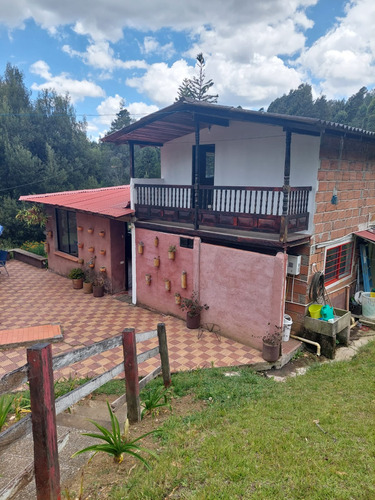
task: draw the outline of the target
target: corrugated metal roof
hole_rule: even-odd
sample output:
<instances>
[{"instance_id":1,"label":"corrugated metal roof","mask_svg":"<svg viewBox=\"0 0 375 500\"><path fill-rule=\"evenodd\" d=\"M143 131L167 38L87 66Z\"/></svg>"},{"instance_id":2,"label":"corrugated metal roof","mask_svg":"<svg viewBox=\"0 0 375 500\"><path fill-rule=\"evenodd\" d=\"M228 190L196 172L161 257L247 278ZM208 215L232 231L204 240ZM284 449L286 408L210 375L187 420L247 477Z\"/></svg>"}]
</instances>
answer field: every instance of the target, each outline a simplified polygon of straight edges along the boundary
<instances>
[{"instance_id":1,"label":"corrugated metal roof","mask_svg":"<svg viewBox=\"0 0 375 500\"><path fill-rule=\"evenodd\" d=\"M369 230L365 230L361 231L355 233L355 235L369 241L374 242L375 242L375 230L371 228Z\"/></svg>"},{"instance_id":2,"label":"corrugated metal roof","mask_svg":"<svg viewBox=\"0 0 375 500\"><path fill-rule=\"evenodd\" d=\"M66 208L103 215L116 218L135 213L130 208L130 185L119 186L95 189L72 191L21 196L20 200Z\"/></svg>"},{"instance_id":3,"label":"corrugated metal roof","mask_svg":"<svg viewBox=\"0 0 375 500\"><path fill-rule=\"evenodd\" d=\"M314 135L318 135L329 132L341 135L349 135L370 140L375 140L375 132L364 130L350 126L313 118L277 114L231 107L191 100L184 98L169 106L147 116L118 131L112 133L103 138L102 142L126 143L162 145L169 141L188 134L194 133L197 121L201 129L214 125L228 126L230 121L241 121L274 125L288 128L299 133L308 133Z\"/></svg>"}]
</instances>

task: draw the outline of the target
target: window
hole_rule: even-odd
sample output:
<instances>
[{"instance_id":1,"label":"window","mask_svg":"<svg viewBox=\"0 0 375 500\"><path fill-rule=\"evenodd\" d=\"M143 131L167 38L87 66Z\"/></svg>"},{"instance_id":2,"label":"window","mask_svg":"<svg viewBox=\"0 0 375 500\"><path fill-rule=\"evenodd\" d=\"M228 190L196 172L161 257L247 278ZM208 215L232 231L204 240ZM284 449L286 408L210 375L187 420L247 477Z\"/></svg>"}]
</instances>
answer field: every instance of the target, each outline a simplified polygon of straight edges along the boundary
<instances>
[{"instance_id":1,"label":"window","mask_svg":"<svg viewBox=\"0 0 375 500\"><path fill-rule=\"evenodd\" d=\"M330 284L335 282L351 274L352 262L353 246L353 242L348 243L331 248L327 249L326 255L325 276L325 283Z\"/></svg>"},{"instance_id":2,"label":"window","mask_svg":"<svg viewBox=\"0 0 375 500\"><path fill-rule=\"evenodd\" d=\"M57 236L58 250L65 253L75 256L78 256L77 238L77 229L76 216L75 212L60 209L56 209L56 216Z\"/></svg>"}]
</instances>

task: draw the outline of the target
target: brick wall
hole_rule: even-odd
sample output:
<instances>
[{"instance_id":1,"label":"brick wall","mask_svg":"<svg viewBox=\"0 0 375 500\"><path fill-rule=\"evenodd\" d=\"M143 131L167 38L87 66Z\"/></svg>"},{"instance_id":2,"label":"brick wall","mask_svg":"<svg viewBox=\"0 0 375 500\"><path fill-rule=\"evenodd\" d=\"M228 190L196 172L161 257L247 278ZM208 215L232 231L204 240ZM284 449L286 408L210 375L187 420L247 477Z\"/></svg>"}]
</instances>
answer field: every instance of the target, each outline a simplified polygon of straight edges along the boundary
<instances>
[{"instance_id":1,"label":"brick wall","mask_svg":"<svg viewBox=\"0 0 375 500\"><path fill-rule=\"evenodd\" d=\"M315 271L324 271L325 253L326 247L317 248L317 245L341 238L368 227L375 222L375 143L345 138L341 144L342 139L338 136L324 135L322 139L320 151L320 166L318 172L318 187L315 198L314 233L311 239L311 245L295 248L293 253L302 255L302 267L301 274L293 279L288 276L286 295L287 305L286 310L294 319L294 330L298 331L303 323L303 317L307 312L307 307L309 303L308 292L308 286ZM333 286L329 287L329 291L332 302L337 307L345 308L348 297L353 291L353 282L356 277L354 265L352 275ZM331 204L334 189L337 189L337 204Z\"/></svg>"}]
</instances>

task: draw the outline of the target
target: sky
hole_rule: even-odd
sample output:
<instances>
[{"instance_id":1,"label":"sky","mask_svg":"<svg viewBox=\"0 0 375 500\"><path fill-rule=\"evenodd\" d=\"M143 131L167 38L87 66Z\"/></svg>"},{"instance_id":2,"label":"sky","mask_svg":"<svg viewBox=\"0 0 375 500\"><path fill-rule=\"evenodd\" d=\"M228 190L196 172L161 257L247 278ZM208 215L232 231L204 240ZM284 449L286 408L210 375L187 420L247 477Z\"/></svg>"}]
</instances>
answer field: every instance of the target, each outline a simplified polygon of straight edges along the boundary
<instances>
[{"instance_id":1,"label":"sky","mask_svg":"<svg viewBox=\"0 0 375 500\"><path fill-rule=\"evenodd\" d=\"M347 98L364 86L371 90L375 84L375 0L104 0L0 0L0 75L4 74L6 64L10 63L23 72L26 87L32 90L32 98L36 98L40 90L53 88L59 93L69 93L79 120L86 116L88 137L94 140L104 136L122 104L135 120L173 103L182 80L196 75L196 55L202 51L206 62L206 78L215 81L211 93L219 94L218 104L254 109L266 108L275 99L304 83L312 84L314 97L322 94L335 99Z\"/></svg>"}]
</instances>

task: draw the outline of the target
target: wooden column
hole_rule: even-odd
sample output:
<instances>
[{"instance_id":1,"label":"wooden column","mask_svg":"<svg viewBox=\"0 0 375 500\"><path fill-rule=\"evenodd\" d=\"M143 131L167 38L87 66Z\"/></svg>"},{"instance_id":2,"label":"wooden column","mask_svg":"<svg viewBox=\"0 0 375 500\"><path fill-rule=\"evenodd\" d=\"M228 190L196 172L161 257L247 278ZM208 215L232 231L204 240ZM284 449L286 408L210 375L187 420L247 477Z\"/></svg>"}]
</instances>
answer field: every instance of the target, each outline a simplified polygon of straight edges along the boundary
<instances>
[{"instance_id":1,"label":"wooden column","mask_svg":"<svg viewBox=\"0 0 375 500\"><path fill-rule=\"evenodd\" d=\"M290 172L291 150L291 138L292 134L290 130L286 129L286 147L285 151L284 174L283 197L282 214L281 218L280 237L280 241L286 243L288 234L288 207L289 203L290 183Z\"/></svg>"},{"instance_id":2,"label":"wooden column","mask_svg":"<svg viewBox=\"0 0 375 500\"><path fill-rule=\"evenodd\" d=\"M199 227L199 219L198 221L199 215L199 173L200 169L199 160L199 156L200 134L200 125L197 120L195 123L195 168L194 191L194 201L195 205L194 218L194 228L196 231Z\"/></svg>"},{"instance_id":3,"label":"wooden column","mask_svg":"<svg viewBox=\"0 0 375 500\"><path fill-rule=\"evenodd\" d=\"M133 142L129 142L129 146L130 164L130 177L131 179L135 177L135 169L134 150L134 144Z\"/></svg>"},{"instance_id":4,"label":"wooden column","mask_svg":"<svg viewBox=\"0 0 375 500\"><path fill-rule=\"evenodd\" d=\"M136 346L135 331L133 327L128 329L124 329L122 333L124 360L125 371L126 393L127 408L128 418L130 423L135 423L141 421L140 408L139 387L138 372L138 368Z\"/></svg>"},{"instance_id":5,"label":"wooden column","mask_svg":"<svg viewBox=\"0 0 375 500\"><path fill-rule=\"evenodd\" d=\"M159 342L159 349L161 361L162 374L163 378L164 386L169 387L171 383L171 377L169 361L167 341L165 324L160 322L157 326L157 331Z\"/></svg>"},{"instance_id":6,"label":"wooden column","mask_svg":"<svg viewBox=\"0 0 375 500\"><path fill-rule=\"evenodd\" d=\"M34 465L37 500L60 500L61 496L60 491L60 474L58 456L57 436L54 391L54 381L53 377L51 344L44 343L35 345L27 349L28 375L28 379L30 386L30 396L33 438L34 446Z\"/></svg>"}]
</instances>

